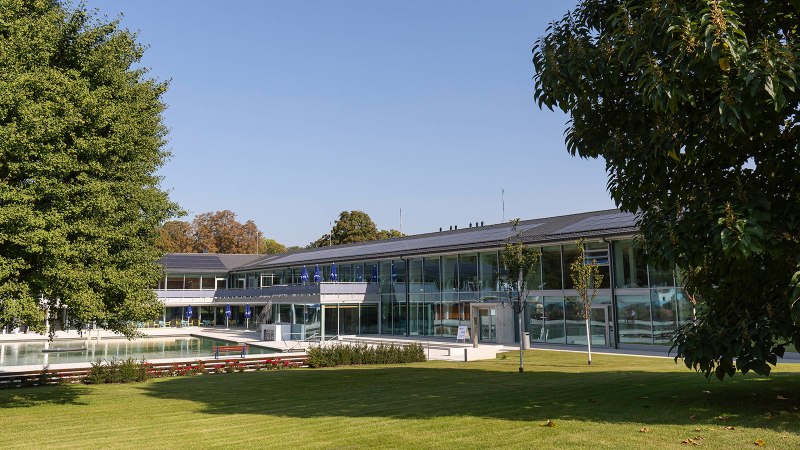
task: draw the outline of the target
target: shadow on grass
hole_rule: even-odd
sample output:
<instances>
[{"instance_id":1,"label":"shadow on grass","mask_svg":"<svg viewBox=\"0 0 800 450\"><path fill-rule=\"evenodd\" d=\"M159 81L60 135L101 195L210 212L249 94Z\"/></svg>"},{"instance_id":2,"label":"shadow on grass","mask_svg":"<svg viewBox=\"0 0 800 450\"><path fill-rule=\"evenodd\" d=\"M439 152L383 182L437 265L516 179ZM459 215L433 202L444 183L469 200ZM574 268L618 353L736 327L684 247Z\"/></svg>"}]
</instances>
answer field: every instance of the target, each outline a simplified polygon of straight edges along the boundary
<instances>
[{"instance_id":1,"label":"shadow on grass","mask_svg":"<svg viewBox=\"0 0 800 450\"><path fill-rule=\"evenodd\" d=\"M800 387L797 374L774 374L767 379L750 376L739 376L721 383L708 381L693 372L599 371L595 369L577 373L567 370L518 373L476 369L469 366L429 367L418 365L373 368L299 369L274 372L252 372L163 379L138 386L145 394L158 398L191 401L204 405L202 412L212 414L261 414L273 416L305 418L320 417L383 417L417 419L451 416L468 416L521 421L544 421L548 419L570 419L603 422L629 422L653 424L713 424L721 426L745 426L800 432Z\"/></svg>"},{"instance_id":2,"label":"shadow on grass","mask_svg":"<svg viewBox=\"0 0 800 450\"><path fill-rule=\"evenodd\" d=\"M33 387L0 389L0 409L8 409L29 407L48 404L61 405L86 405L78 399L86 392L81 392L81 387L74 385Z\"/></svg>"}]
</instances>

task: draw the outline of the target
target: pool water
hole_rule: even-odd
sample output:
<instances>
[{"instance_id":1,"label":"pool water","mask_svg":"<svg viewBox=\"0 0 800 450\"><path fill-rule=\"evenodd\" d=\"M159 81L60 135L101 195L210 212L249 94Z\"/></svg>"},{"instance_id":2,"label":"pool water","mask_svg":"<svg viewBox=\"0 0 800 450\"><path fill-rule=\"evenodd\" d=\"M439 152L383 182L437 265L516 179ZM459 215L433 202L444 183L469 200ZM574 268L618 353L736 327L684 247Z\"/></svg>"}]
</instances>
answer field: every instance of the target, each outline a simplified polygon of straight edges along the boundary
<instances>
[{"instance_id":1,"label":"pool water","mask_svg":"<svg viewBox=\"0 0 800 450\"><path fill-rule=\"evenodd\" d=\"M143 359L148 360L179 358L205 358L213 356L212 346L223 345L235 345L237 343L196 337L177 337L175 338L142 338L133 340L121 339L103 339L98 343L93 340L87 345L86 340L58 340L51 342L28 342L0 343L0 366L41 365L83 362L93 362L99 359L105 360L133 358L139 360ZM247 354L263 354L276 353L272 350L251 345ZM57 352L42 352L46 349L77 349L73 351ZM239 354L234 352L226 354L233 357Z\"/></svg>"}]
</instances>

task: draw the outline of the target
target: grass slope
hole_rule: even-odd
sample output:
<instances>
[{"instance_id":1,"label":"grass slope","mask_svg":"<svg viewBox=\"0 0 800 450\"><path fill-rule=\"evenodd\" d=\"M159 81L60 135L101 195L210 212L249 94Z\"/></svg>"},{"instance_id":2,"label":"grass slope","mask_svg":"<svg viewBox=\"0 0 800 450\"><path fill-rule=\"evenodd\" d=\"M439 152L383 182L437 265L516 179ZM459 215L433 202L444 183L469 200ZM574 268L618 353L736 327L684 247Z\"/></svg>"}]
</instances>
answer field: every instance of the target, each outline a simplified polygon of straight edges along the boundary
<instances>
[{"instance_id":1,"label":"grass slope","mask_svg":"<svg viewBox=\"0 0 800 450\"><path fill-rule=\"evenodd\" d=\"M800 448L800 365L783 364L768 378L739 375L724 382L710 381L666 359L597 355L591 368L585 364L585 354L531 350L526 355L526 373L519 375L513 353L508 359L465 363L431 362L408 365L242 373L161 379L139 384L29 388L0 391L0 445L4 448L254 448L259 447L342 448L686 448L682 441L691 437L704 448L757 448L756 439L764 440L765 448ZM556 427L541 426L551 419Z\"/></svg>"}]
</instances>

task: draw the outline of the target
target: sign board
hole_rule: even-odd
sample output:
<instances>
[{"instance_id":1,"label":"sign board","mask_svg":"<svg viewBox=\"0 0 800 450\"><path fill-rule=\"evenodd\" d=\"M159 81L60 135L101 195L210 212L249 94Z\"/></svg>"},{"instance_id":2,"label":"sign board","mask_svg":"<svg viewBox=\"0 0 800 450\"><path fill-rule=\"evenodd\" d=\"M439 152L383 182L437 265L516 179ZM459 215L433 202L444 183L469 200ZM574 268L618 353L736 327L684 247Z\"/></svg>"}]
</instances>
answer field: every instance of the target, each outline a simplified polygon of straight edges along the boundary
<instances>
[{"instance_id":1,"label":"sign board","mask_svg":"<svg viewBox=\"0 0 800 450\"><path fill-rule=\"evenodd\" d=\"M457 340L461 340L465 342L468 337L468 327L466 326L460 326L458 327L457 336Z\"/></svg>"}]
</instances>

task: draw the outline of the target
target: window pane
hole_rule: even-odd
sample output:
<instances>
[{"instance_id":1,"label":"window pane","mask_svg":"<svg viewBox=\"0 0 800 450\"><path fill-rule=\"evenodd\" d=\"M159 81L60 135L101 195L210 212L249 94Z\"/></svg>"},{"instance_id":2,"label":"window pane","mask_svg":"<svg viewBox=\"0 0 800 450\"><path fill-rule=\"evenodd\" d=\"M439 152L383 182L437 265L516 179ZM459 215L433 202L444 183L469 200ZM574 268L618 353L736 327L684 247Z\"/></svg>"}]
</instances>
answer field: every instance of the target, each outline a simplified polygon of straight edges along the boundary
<instances>
[{"instance_id":1,"label":"window pane","mask_svg":"<svg viewBox=\"0 0 800 450\"><path fill-rule=\"evenodd\" d=\"M207 290L214 290L215 288L215 276L203 276L202 279L202 289Z\"/></svg>"},{"instance_id":2,"label":"window pane","mask_svg":"<svg viewBox=\"0 0 800 450\"><path fill-rule=\"evenodd\" d=\"M463 254L458 255L459 261L459 281L460 291L465 292L474 292L478 290L478 279L477 258L477 254Z\"/></svg>"},{"instance_id":3,"label":"window pane","mask_svg":"<svg viewBox=\"0 0 800 450\"><path fill-rule=\"evenodd\" d=\"M668 344L675 332L677 325L677 315L676 310L677 298L675 289L659 289L651 291L651 301L653 325L653 336L654 344Z\"/></svg>"},{"instance_id":4,"label":"window pane","mask_svg":"<svg viewBox=\"0 0 800 450\"><path fill-rule=\"evenodd\" d=\"M197 290L200 289L200 277L196 276L186 276L185 279L184 283L185 289L193 289Z\"/></svg>"},{"instance_id":5,"label":"window pane","mask_svg":"<svg viewBox=\"0 0 800 450\"><path fill-rule=\"evenodd\" d=\"M542 249L542 261L543 281L541 289L545 290L558 289L558 290L562 289L561 250L560 246L549 246Z\"/></svg>"},{"instance_id":6,"label":"window pane","mask_svg":"<svg viewBox=\"0 0 800 450\"><path fill-rule=\"evenodd\" d=\"M576 245L572 244L568 244L563 246L564 258L564 277L566 286L565 289L574 289L574 284L572 280L571 271L571 266L574 261L579 258L579 250Z\"/></svg>"},{"instance_id":7,"label":"window pane","mask_svg":"<svg viewBox=\"0 0 800 450\"><path fill-rule=\"evenodd\" d=\"M422 258L416 258L409 260L409 293L415 294L424 292L423 285L423 262Z\"/></svg>"},{"instance_id":8,"label":"window pane","mask_svg":"<svg viewBox=\"0 0 800 450\"><path fill-rule=\"evenodd\" d=\"M650 287L661 287L674 286L673 274L671 270L666 270L650 266L649 265L649 271Z\"/></svg>"},{"instance_id":9,"label":"window pane","mask_svg":"<svg viewBox=\"0 0 800 450\"><path fill-rule=\"evenodd\" d=\"M439 257L425 257L423 263L424 291L427 293L435 293L440 291L440 262Z\"/></svg>"},{"instance_id":10,"label":"window pane","mask_svg":"<svg viewBox=\"0 0 800 450\"><path fill-rule=\"evenodd\" d=\"M179 276L167 276L167 290L180 290L184 288L183 281L183 275Z\"/></svg>"},{"instance_id":11,"label":"window pane","mask_svg":"<svg viewBox=\"0 0 800 450\"><path fill-rule=\"evenodd\" d=\"M650 312L650 299L646 296L627 296L619 295L617 298L617 315L619 323L619 329L620 343L633 343L652 344L652 324Z\"/></svg>"},{"instance_id":12,"label":"window pane","mask_svg":"<svg viewBox=\"0 0 800 450\"><path fill-rule=\"evenodd\" d=\"M565 306L565 316L567 343L570 344L579 344L586 345L586 332L584 319L580 317L581 304L576 297L568 297Z\"/></svg>"},{"instance_id":13,"label":"window pane","mask_svg":"<svg viewBox=\"0 0 800 450\"><path fill-rule=\"evenodd\" d=\"M457 300L457 296L452 293L457 292L458 284L458 264L456 255L448 255L442 257L442 291L445 295L444 300Z\"/></svg>"},{"instance_id":14,"label":"window pane","mask_svg":"<svg viewBox=\"0 0 800 450\"><path fill-rule=\"evenodd\" d=\"M645 287L647 284L647 267L639 249L634 244L632 240L624 241L614 242L613 247L614 256L615 284L617 288L630 288Z\"/></svg>"},{"instance_id":15,"label":"window pane","mask_svg":"<svg viewBox=\"0 0 800 450\"><path fill-rule=\"evenodd\" d=\"M565 343L564 318L565 318L564 311L563 297L544 297L545 327L545 337L546 342L563 344Z\"/></svg>"},{"instance_id":16,"label":"window pane","mask_svg":"<svg viewBox=\"0 0 800 450\"><path fill-rule=\"evenodd\" d=\"M498 282L499 268L498 256L497 252L487 252L479 254L480 267L480 289L482 294L492 295L488 293L494 292L499 290Z\"/></svg>"}]
</instances>

